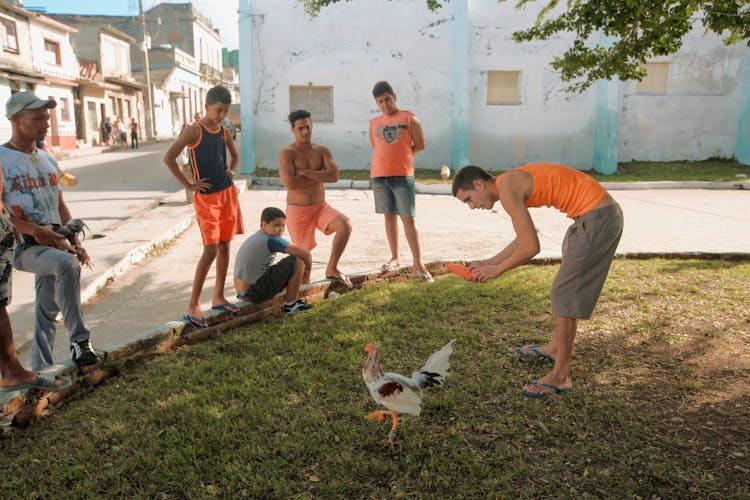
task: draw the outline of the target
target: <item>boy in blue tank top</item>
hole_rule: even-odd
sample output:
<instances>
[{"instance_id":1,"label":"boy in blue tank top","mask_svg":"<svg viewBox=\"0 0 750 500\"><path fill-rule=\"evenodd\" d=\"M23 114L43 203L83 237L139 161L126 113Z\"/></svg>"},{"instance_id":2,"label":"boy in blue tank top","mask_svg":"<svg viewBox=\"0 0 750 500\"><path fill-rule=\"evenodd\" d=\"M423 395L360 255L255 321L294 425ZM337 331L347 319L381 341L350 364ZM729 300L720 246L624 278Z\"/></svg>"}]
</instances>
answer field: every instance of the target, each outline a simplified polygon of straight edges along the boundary
<instances>
[{"instance_id":1,"label":"boy in blue tank top","mask_svg":"<svg viewBox=\"0 0 750 500\"><path fill-rule=\"evenodd\" d=\"M174 176L186 190L194 192L194 205L203 240L204 249L196 268L190 300L184 320L199 329L208 328L200 304L200 297L205 280L211 265L216 259L216 282L212 299L212 308L236 315L239 309L225 298L224 289L228 267L230 243L235 234L244 234L237 192L233 179L239 160L237 150L231 135L222 124L231 103L231 94L224 86L216 86L207 91L205 103L205 117L186 128L165 155L163 160ZM182 173L176 159L184 148L188 150L194 179L191 183ZM227 164L227 150L230 158Z\"/></svg>"}]
</instances>

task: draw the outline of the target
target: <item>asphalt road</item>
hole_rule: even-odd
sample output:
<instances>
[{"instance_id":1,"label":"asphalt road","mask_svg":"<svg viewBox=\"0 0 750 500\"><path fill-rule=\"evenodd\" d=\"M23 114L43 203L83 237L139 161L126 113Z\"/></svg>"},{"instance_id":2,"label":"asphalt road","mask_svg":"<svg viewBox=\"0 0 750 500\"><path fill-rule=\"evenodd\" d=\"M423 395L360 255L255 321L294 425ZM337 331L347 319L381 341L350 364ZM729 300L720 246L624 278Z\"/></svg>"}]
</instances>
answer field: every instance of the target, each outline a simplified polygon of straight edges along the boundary
<instances>
[{"instance_id":1,"label":"asphalt road","mask_svg":"<svg viewBox=\"0 0 750 500\"><path fill-rule=\"evenodd\" d=\"M172 142L159 142L142 146L137 150L128 149L121 152L109 152L60 161L60 165L62 169L71 173L79 179L79 185L74 188L65 188L63 195L73 217L84 219L94 233L104 232L158 202L162 197L179 190L180 186L162 161L163 156Z\"/></svg>"}]
</instances>

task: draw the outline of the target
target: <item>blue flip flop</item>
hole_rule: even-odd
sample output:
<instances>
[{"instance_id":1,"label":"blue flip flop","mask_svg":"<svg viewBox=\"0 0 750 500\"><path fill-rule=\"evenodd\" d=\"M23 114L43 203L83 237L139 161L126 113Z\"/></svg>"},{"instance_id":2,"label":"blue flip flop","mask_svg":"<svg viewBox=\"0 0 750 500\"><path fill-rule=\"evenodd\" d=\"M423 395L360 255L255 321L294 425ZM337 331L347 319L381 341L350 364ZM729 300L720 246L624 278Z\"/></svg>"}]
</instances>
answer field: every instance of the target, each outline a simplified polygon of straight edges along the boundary
<instances>
[{"instance_id":1,"label":"blue flip flop","mask_svg":"<svg viewBox=\"0 0 750 500\"><path fill-rule=\"evenodd\" d=\"M533 392L523 389L523 392L526 396L534 398L544 398L552 394L558 395L572 390L572 387L567 389L562 389L556 386L550 384L540 383L538 381L534 380L532 384L550 389L555 392L539 393Z\"/></svg>"},{"instance_id":2,"label":"blue flip flop","mask_svg":"<svg viewBox=\"0 0 750 500\"><path fill-rule=\"evenodd\" d=\"M533 345L528 347L529 351L526 350L525 346L520 347L518 350L518 355L521 357L538 357L551 363L555 362L554 358L543 354L537 349L541 345Z\"/></svg>"},{"instance_id":3,"label":"blue flip flop","mask_svg":"<svg viewBox=\"0 0 750 500\"><path fill-rule=\"evenodd\" d=\"M184 315L183 320L188 323L200 330L205 330L209 328L206 322L205 318L197 317L189 315Z\"/></svg>"},{"instance_id":4,"label":"blue flip flop","mask_svg":"<svg viewBox=\"0 0 750 500\"><path fill-rule=\"evenodd\" d=\"M212 310L216 310L226 312L234 316L238 314L239 310L234 304L230 303L225 303L214 306L212 306Z\"/></svg>"},{"instance_id":5,"label":"blue flip flop","mask_svg":"<svg viewBox=\"0 0 750 500\"><path fill-rule=\"evenodd\" d=\"M27 384L20 384L12 386L0 387L0 393L12 392L26 389L60 391L66 389L71 386L72 382L69 377L62 376L56 377L51 374L40 375L35 380L34 382ZM56 381L61 384L56 385Z\"/></svg>"}]
</instances>

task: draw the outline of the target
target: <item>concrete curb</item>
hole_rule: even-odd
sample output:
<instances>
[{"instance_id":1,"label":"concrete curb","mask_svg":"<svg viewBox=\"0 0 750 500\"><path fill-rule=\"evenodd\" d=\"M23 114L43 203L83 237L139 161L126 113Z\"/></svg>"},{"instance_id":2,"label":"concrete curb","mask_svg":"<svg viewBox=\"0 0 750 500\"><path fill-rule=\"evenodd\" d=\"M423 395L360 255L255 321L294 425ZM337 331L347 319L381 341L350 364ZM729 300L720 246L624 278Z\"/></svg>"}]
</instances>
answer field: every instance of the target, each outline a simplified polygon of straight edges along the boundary
<instances>
[{"instance_id":1,"label":"concrete curb","mask_svg":"<svg viewBox=\"0 0 750 500\"><path fill-rule=\"evenodd\" d=\"M750 190L750 181L705 182L701 181L655 181L653 182L603 182L599 183L607 190L648 190L671 189L703 189L726 190ZM418 194L452 195L451 184L427 184L417 183L414 190ZM342 179L334 183L325 184L325 189L371 189L371 182L367 180L356 180ZM282 180L276 177L252 177L252 182L265 186L284 187Z\"/></svg>"}]
</instances>

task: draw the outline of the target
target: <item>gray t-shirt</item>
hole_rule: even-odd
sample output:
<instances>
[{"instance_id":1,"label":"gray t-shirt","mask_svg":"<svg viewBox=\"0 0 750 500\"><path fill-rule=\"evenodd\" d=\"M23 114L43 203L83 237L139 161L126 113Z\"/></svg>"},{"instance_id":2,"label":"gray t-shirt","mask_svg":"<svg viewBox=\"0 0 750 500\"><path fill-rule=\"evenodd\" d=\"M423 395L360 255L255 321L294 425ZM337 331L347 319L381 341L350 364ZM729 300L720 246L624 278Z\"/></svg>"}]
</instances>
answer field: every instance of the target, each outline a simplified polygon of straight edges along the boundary
<instances>
[{"instance_id":1,"label":"gray t-shirt","mask_svg":"<svg viewBox=\"0 0 750 500\"><path fill-rule=\"evenodd\" d=\"M60 188L58 176L57 163L53 157L43 150L38 150L35 156L38 161L33 161L32 156L0 145L0 162L3 174L3 186L2 201L6 210L19 217L26 216L38 225L61 224L59 209L59 194Z\"/></svg>"},{"instance_id":2,"label":"gray t-shirt","mask_svg":"<svg viewBox=\"0 0 750 500\"><path fill-rule=\"evenodd\" d=\"M289 244L289 241L279 237L271 235L262 230L259 230L246 239L237 252L234 269L234 276L239 279L249 284L254 284L266 271L273 263L277 252L284 252Z\"/></svg>"}]
</instances>

